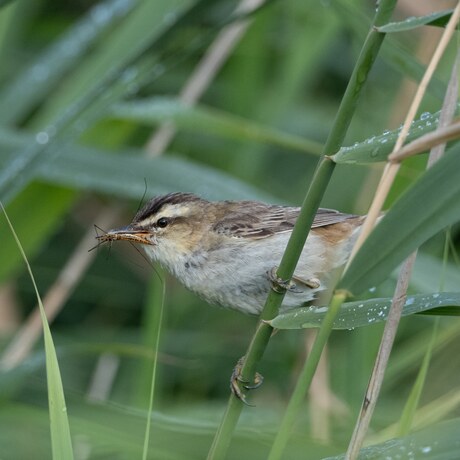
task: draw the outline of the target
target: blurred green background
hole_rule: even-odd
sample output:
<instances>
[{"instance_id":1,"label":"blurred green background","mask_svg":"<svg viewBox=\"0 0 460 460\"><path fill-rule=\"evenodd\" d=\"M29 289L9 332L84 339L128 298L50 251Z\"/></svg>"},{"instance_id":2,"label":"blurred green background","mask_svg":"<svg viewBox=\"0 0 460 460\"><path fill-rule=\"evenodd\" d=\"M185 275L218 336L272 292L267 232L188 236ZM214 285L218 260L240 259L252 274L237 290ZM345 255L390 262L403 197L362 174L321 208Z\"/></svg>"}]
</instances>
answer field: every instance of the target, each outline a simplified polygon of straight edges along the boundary
<instances>
[{"instance_id":1,"label":"blurred green background","mask_svg":"<svg viewBox=\"0 0 460 460\"><path fill-rule=\"evenodd\" d=\"M235 12L238 3L230 0L143 0L70 1L20 0L0 3L0 196L30 260L45 305L51 287L56 318L50 320L62 374L76 459L138 458L141 454L151 374L153 335L159 288L156 272L133 247L121 243L91 251L97 232L128 223L144 198L172 191L191 191L209 199L254 199L300 205L375 10L374 2L359 0L294 0L254 2ZM150 454L155 459L205 458L228 396L228 380L235 362L245 352L257 319L206 304L166 275L166 307L161 339ZM0 220L0 459L50 458L46 380L42 339L29 315L35 310L36 296L3 216ZM382 325L333 333L326 359L297 426L285 458L319 458L344 452L365 390L381 334ZM347 146L399 127L441 29L426 27L386 38L347 137ZM250 396L256 407L245 410L230 452L230 458L265 458L312 335L303 331L282 331L273 337L259 371L266 377L262 388ZM372 428L373 441L384 441L393 434L384 430L398 421L431 336L433 317L412 316L402 321ZM422 397L418 428L460 415L458 319L441 319L434 355ZM374 193L382 165L366 166L338 166L322 205L346 212L365 213ZM458 291L460 276L456 260L443 265L444 233L425 244L413 277L411 292ZM453 45L442 61L420 112L439 110L456 49ZM425 169L425 155L405 162L386 206L390 205ZM193 74L217 39L229 49L208 82ZM400 1L396 20L451 6L453 2ZM196 105L179 98L190 79L204 87ZM390 278L367 297L391 296L395 279ZM450 232L451 250L458 248L458 227ZM170 132L175 131L160 150L158 135ZM238 33L232 44L229 29Z\"/></svg>"}]
</instances>

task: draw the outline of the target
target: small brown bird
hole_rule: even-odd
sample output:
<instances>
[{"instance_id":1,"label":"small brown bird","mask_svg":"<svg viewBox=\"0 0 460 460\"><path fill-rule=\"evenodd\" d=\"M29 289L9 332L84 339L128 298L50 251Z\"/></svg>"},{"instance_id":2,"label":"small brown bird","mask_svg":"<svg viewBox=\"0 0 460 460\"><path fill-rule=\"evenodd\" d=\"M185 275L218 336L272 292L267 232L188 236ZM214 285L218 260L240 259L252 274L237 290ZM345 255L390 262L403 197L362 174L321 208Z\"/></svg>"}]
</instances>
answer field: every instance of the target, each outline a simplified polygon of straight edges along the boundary
<instances>
[{"instance_id":1,"label":"small brown bird","mask_svg":"<svg viewBox=\"0 0 460 460\"><path fill-rule=\"evenodd\" d=\"M187 287L211 304L217 304L251 314L261 313L269 291L277 281L275 274L301 208L266 204L254 201L230 201L210 202L192 194L179 192L153 198L137 214L127 227L112 230L98 237L100 242L124 240L142 244L149 258L158 262ZM287 291L280 311L301 306L312 300L319 291L326 289L328 276L333 270L346 262L358 231L363 221L363 217L343 213L329 209L319 209L292 279L286 286Z\"/></svg>"}]
</instances>

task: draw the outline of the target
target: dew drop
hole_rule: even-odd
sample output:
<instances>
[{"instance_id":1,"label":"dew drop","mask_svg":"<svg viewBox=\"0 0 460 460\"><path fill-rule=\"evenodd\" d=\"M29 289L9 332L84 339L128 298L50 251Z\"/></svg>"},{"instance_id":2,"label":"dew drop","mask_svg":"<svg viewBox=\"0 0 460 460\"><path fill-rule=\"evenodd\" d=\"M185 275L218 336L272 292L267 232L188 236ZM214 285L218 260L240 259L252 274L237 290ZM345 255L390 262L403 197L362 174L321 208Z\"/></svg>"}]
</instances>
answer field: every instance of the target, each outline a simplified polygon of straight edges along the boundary
<instances>
[{"instance_id":1,"label":"dew drop","mask_svg":"<svg viewBox=\"0 0 460 460\"><path fill-rule=\"evenodd\" d=\"M36 134L35 139L38 144L43 145L47 144L49 141L49 134L45 131L43 131Z\"/></svg>"},{"instance_id":2,"label":"dew drop","mask_svg":"<svg viewBox=\"0 0 460 460\"><path fill-rule=\"evenodd\" d=\"M426 120L430 118L431 116L432 115L428 112L423 112L420 116L420 120Z\"/></svg>"},{"instance_id":3,"label":"dew drop","mask_svg":"<svg viewBox=\"0 0 460 460\"><path fill-rule=\"evenodd\" d=\"M378 156L379 152L379 148L377 147L378 148L374 148L371 152L371 157L374 158Z\"/></svg>"}]
</instances>

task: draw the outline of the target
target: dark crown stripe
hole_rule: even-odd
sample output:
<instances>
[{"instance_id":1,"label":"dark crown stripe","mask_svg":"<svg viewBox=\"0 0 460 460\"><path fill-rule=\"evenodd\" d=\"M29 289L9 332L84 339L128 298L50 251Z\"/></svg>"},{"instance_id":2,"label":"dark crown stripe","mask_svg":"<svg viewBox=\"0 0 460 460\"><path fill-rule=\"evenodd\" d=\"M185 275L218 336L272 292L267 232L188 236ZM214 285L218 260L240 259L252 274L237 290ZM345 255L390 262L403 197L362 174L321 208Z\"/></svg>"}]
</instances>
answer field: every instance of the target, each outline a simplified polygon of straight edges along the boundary
<instances>
[{"instance_id":1,"label":"dark crown stripe","mask_svg":"<svg viewBox=\"0 0 460 460\"><path fill-rule=\"evenodd\" d=\"M137 223L151 216L156 214L166 205L172 205L182 203L197 201L201 201L201 198L191 193L176 192L156 197L150 200L136 215L133 220L133 222Z\"/></svg>"}]
</instances>

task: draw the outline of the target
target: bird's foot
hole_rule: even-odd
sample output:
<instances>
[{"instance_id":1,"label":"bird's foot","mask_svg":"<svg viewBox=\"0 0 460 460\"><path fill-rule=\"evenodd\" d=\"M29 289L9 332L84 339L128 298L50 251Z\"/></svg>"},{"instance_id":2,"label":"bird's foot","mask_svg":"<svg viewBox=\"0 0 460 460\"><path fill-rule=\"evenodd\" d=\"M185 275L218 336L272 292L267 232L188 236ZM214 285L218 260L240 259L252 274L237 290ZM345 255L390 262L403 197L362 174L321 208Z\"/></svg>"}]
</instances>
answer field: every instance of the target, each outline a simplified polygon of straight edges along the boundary
<instances>
[{"instance_id":1,"label":"bird's foot","mask_svg":"<svg viewBox=\"0 0 460 460\"><path fill-rule=\"evenodd\" d=\"M293 276L291 280L284 280L278 277L277 273L278 267L274 267L267 272L268 277L272 284L272 288L275 292L282 293L285 291L288 291L292 293L302 293L305 291L298 286L304 286L310 289L318 289L321 285L319 279L315 278L303 279L295 275Z\"/></svg>"},{"instance_id":2,"label":"bird's foot","mask_svg":"<svg viewBox=\"0 0 460 460\"><path fill-rule=\"evenodd\" d=\"M257 388L261 386L264 379L262 375L256 372L254 378L254 382L250 384L250 382L242 378L242 369L245 361L245 357L243 355L238 361L236 365L233 370L230 381L230 388L232 393L243 403L248 406L254 406L247 402L245 394L240 387L240 383L244 389L248 390L252 390Z\"/></svg>"},{"instance_id":3,"label":"bird's foot","mask_svg":"<svg viewBox=\"0 0 460 460\"><path fill-rule=\"evenodd\" d=\"M311 289L318 289L321 285L321 284L318 278L312 278L305 280L301 278L295 276L292 278Z\"/></svg>"},{"instance_id":4,"label":"bird's foot","mask_svg":"<svg viewBox=\"0 0 460 460\"><path fill-rule=\"evenodd\" d=\"M267 272L268 277L271 283L272 290L276 292L281 294L287 291L295 293L303 292L297 289L297 284L292 281L288 279L284 280L277 275L278 267L274 267Z\"/></svg>"}]
</instances>

